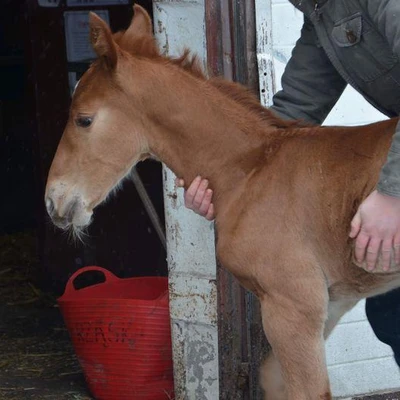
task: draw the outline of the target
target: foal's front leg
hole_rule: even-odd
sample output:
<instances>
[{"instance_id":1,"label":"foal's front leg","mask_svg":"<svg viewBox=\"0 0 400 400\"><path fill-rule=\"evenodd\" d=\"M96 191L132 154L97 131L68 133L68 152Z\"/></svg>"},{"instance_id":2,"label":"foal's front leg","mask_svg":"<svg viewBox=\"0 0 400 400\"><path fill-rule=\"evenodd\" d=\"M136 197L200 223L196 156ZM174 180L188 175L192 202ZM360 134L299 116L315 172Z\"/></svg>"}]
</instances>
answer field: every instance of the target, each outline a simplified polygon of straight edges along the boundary
<instances>
[{"instance_id":1,"label":"foal's front leg","mask_svg":"<svg viewBox=\"0 0 400 400\"><path fill-rule=\"evenodd\" d=\"M280 367L284 383L284 388L278 386L273 375L262 383L268 400L280 400L286 398L290 400L324 400L331 399L331 395L325 359L324 334L324 328L327 315L328 296L325 281L322 277L313 276L308 278L297 277L295 280L275 285L261 299L261 307L264 330L272 347L273 355L277 360L270 358L269 363L273 364L272 368Z\"/></svg>"}]
</instances>

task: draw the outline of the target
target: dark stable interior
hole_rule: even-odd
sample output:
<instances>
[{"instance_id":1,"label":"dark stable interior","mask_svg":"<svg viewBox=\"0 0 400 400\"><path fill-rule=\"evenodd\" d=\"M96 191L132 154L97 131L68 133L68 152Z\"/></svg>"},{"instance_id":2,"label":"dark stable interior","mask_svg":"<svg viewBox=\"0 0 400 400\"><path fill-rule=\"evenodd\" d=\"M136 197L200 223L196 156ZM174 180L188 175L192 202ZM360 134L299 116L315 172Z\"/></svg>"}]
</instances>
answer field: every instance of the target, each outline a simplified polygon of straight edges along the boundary
<instances>
[{"instance_id":1,"label":"dark stable interior","mask_svg":"<svg viewBox=\"0 0 400 400\"><path fill-rule=\"evenodd\" d=\"M119 2L110 0L109 5L97 5L95 0L0 0L0 178L3 184L0 200L0 351L0 399L72 399L77 400L90 399L79 364L76 358L57 303L71 274L83 266L94 265L102 266L121 278L137 276L166 276L167 272L165 251L132 181L127 180L119 193L95 211L95 217L84 244L72 242L66 234L54 228L45 212L43 199L47 173L67 119L72 86L89 65L90 60L76 60L67 55L67 41L81 38L67 39L67 31L74 22L73 17L66 23L70 15L91 11L107 12L112 29L116 31L127 27L132 16L132 1ZM154 162L144 162L138 166L138 172L161 220L164 225L161 164ZM93 273L80 277L77 288L99 282L105 278L100 274ZM152 7L151 0L137 1L151 13Z\"/></svg>"}]
</instances>

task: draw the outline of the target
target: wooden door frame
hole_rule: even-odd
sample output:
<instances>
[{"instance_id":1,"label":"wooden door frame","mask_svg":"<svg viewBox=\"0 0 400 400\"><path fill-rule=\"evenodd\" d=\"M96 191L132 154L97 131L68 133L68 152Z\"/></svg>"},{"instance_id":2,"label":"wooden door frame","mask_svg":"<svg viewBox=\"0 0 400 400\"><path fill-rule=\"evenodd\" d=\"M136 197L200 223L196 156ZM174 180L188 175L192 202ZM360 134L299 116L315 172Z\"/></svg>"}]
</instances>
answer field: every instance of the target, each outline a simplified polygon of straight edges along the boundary
<instances>
[{"instance_id":1,"label":"wooden door frame","mask_svg":"<svg viewBox=\"0 0 400 400\"><path fill-rule=\"evenodd\" d=\"M218 266L218 276L219 358L220 400L249 400L262 399L258 381L259 369L267 345L261 324L259 303L254 295L244 290L229 272ZM255 0L251 0L244 2L240 0L205 0L207 51L207 58L210 75L219 76L242 83L254 91L258 96L259 90L256 45L256 33Z\"/></svg>"}]
</instances>

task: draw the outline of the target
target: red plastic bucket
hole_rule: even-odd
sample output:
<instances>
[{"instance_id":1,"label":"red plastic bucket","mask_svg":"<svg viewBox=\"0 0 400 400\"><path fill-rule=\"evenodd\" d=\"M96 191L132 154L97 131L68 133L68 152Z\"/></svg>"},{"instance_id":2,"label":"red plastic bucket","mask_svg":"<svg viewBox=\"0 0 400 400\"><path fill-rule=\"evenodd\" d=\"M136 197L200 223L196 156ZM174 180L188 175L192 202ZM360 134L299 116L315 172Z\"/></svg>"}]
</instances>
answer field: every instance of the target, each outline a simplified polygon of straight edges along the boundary
<instances>
[{"instance_id":1,"label":"red plastic bucket","mask_svg":"<svg viewBox=\"0 0 400 400\"><path fill-rule=\"evenodd\" d=\"M87 267L79 270L71 276L62 297L58 301L76 353L84 372L90 391L97 400L166 400L173 399L173 372L167 277L147 277L120 279L105 269L98 267ZM74 285L75 278L90 271L101 271L105 277L105 282L77 290Z\"/></svg>"}]
</instances>

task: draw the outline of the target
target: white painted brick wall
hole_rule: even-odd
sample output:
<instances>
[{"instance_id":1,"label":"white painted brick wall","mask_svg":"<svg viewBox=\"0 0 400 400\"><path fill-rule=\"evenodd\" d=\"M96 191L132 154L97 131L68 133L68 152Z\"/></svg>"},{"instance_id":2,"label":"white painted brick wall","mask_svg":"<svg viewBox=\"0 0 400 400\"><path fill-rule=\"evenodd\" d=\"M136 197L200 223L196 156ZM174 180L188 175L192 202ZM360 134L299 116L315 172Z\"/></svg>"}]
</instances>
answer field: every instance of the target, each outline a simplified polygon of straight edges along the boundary
<instances>
[{"instance_id":1,"label":"white painted brick wall","mask_svg":"<svg viewBox=\"0 0 400 400\"><path fill-rule=\"evenodd\" d=\"M329 371L334 395L338 397L347 397L381 391L389 391L400 387L400 372L393 359L391 349L379 341L374 335L365 315L365 301L361 301L353 310L343 317L329 339L326 346ZM281 87L280 82L284 68L291 55L291 51L298 37L303 21L302 14L297 10L286 0L272 0L272 26L274 74L277 91ZM386 118L371 106L356 92L351 88L347 88L339 101L324 123L330 125L348 125L365 124Z\"/></svg>"}]
</instances>

